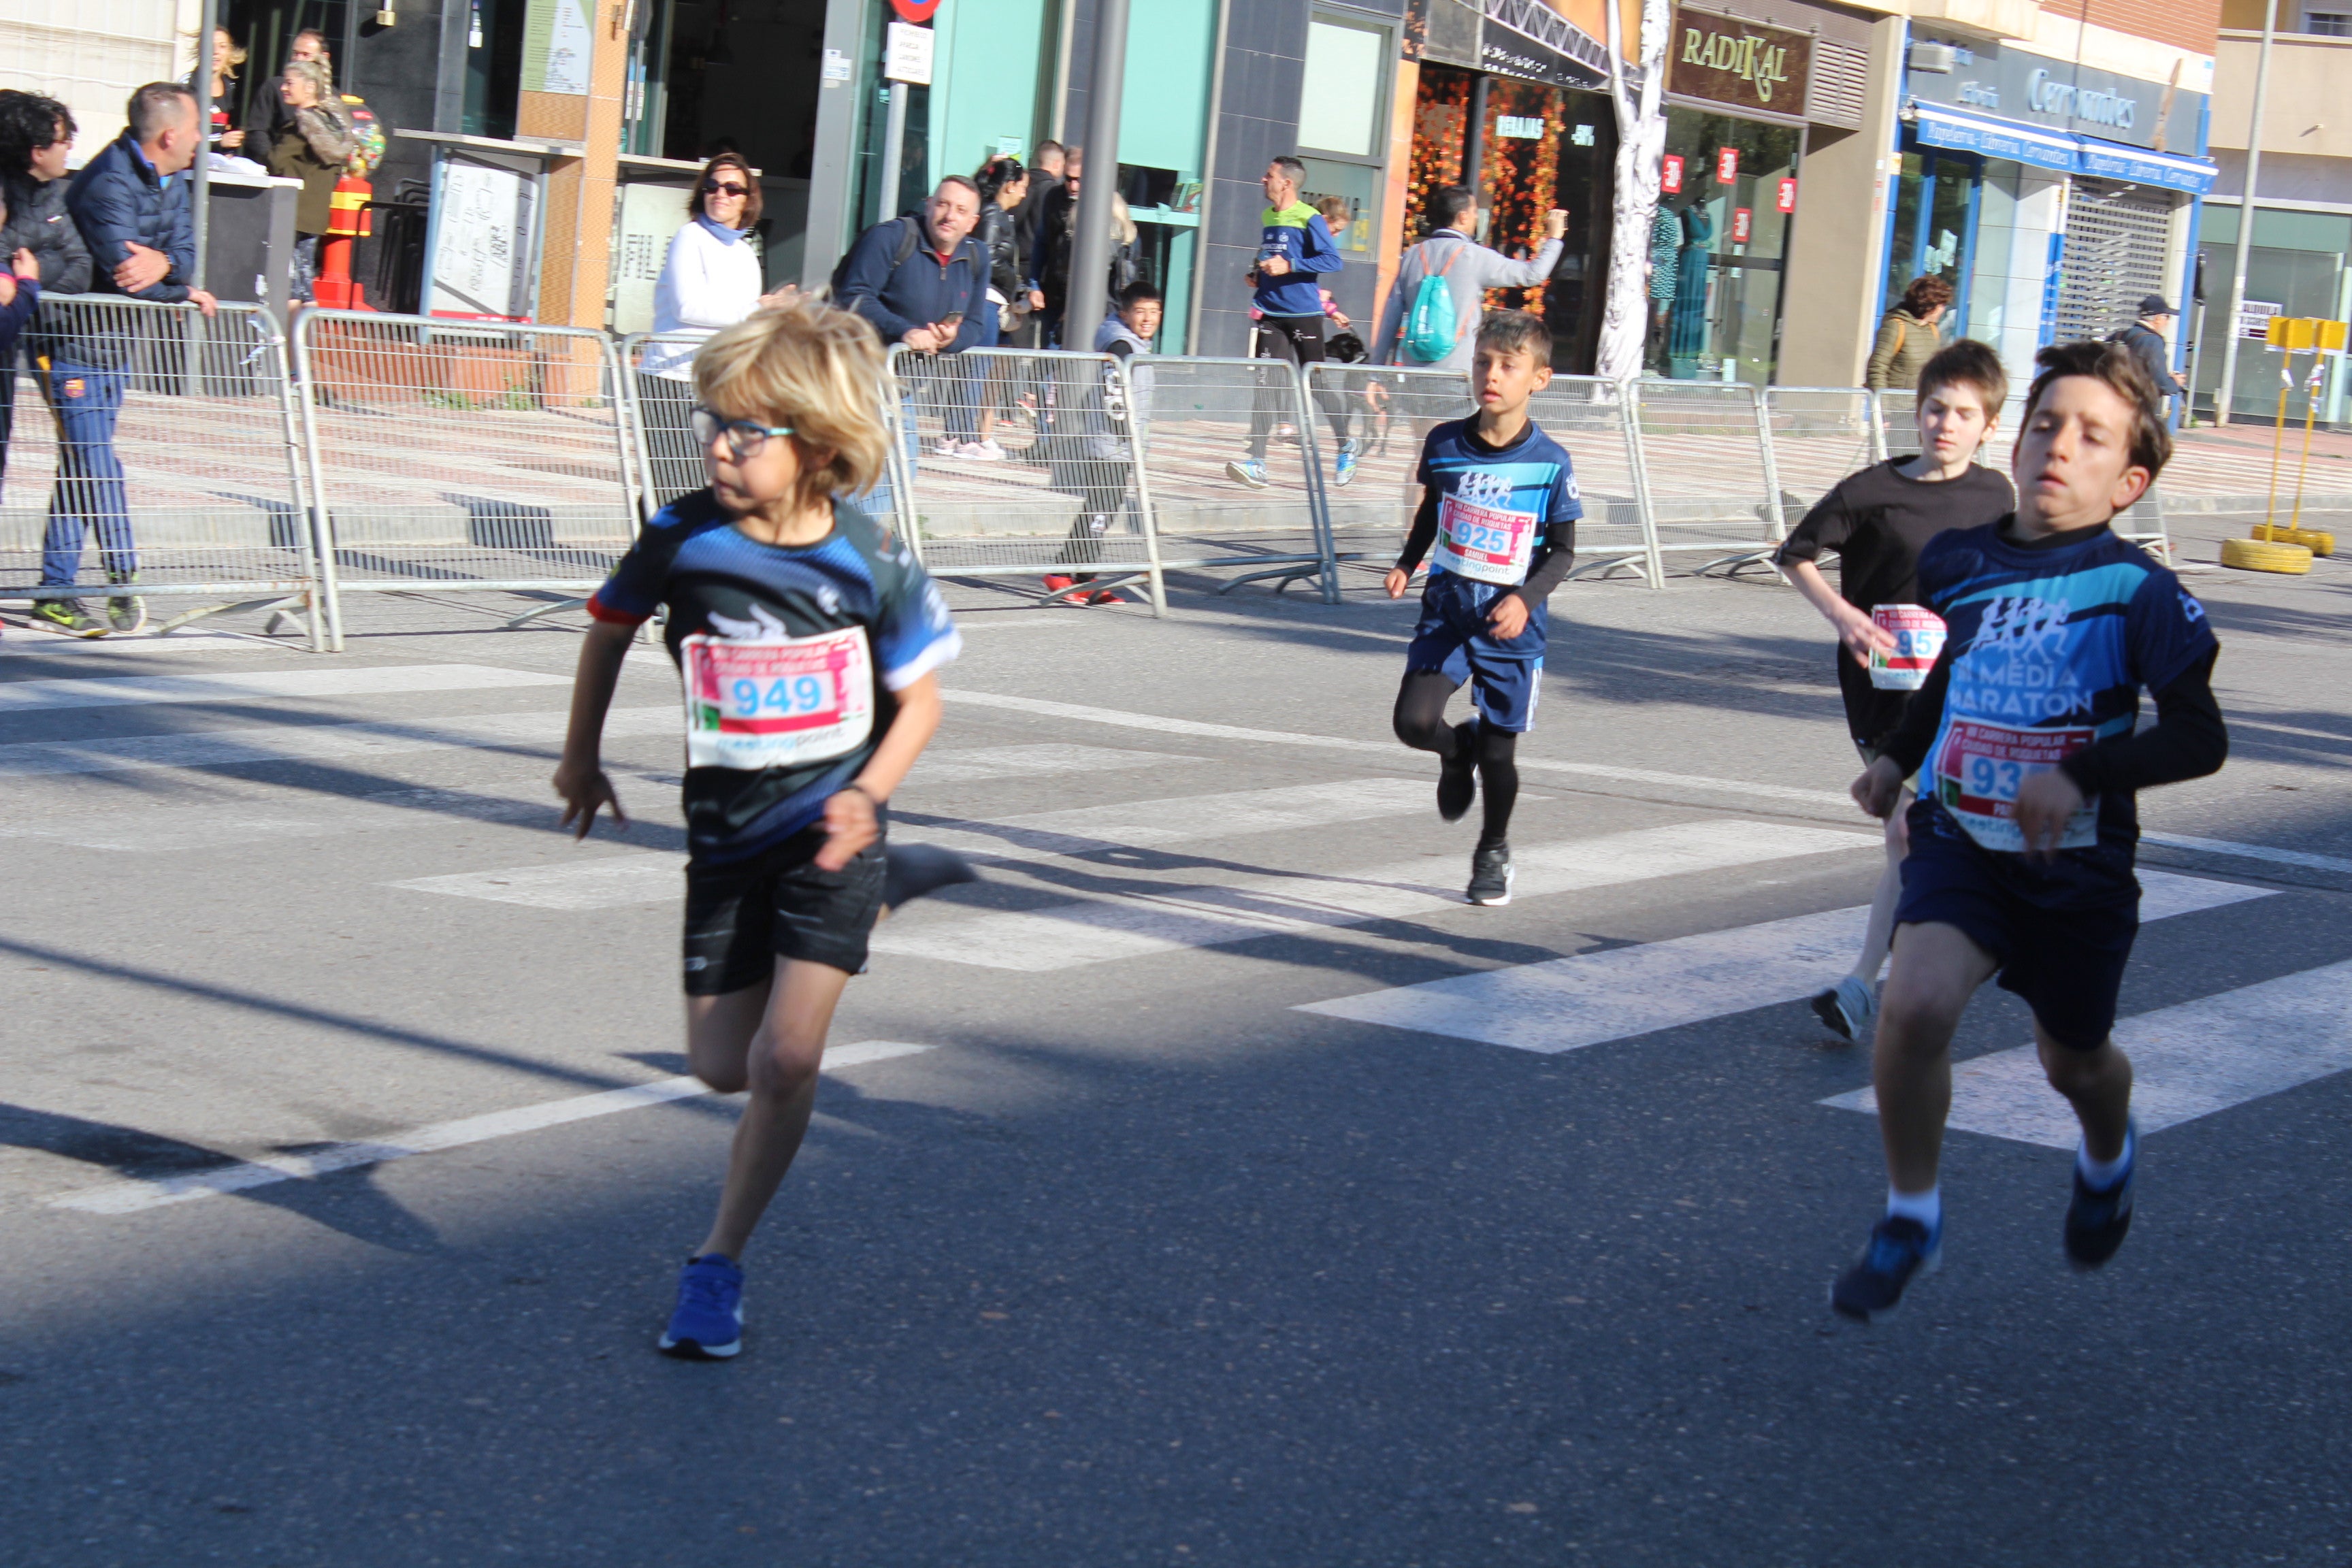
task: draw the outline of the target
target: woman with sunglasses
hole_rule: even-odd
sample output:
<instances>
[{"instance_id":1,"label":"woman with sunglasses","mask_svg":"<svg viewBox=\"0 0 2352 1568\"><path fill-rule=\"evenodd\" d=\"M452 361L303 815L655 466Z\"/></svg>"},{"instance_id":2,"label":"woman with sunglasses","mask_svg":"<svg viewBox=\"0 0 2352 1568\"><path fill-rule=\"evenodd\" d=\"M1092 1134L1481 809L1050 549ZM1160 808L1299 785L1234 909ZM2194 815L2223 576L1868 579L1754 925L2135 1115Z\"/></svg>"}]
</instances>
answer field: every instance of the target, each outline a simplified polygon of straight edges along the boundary
<instances>
[{"instance_id":1,"label":"woman with sunglasses","mask_svg":"<svg viewBox=\"0 0 2352 1568\"><path fill-rule=\"evenodd\" d=\"M689 218L674 237L656 288L653 331L667 339L647 343L639 365L637 387L656 508L705 485L701 449L688 426L693 404L692 366L700 341L796 291L791 284L765 294L761 257L747 237L761 216L761 186L740 154L722 151L709 162L688 199Z\"/></svg>"}]
</instances>

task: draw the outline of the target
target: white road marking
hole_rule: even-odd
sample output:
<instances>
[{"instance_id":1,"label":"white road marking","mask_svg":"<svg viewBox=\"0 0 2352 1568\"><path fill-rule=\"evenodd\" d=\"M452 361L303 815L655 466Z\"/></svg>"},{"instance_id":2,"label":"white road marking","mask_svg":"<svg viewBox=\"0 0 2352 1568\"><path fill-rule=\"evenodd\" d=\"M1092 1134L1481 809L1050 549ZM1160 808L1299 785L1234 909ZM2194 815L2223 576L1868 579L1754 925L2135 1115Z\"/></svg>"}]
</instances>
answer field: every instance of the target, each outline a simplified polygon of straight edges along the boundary
<instances>
[{"instance_id":1,"label":"white road marking","mask_svg":"<svg viewBox=\"0 0 2352 1568\"><path fill-rule=\"evenodd\" d=\"M1236 836L1417 813L1430 809L1432 789L1424 783L1388 777L1130 803L1020 816L987 822L904 824L895 830L902 841L926 843L994 862L1037 854L1072 855L1202 837ZM394 888L563 910L587 910L680 898L683 855L647 852L491 871L459 873L398 880Z\"/></svg>"},{"instance_id":2,"label":"white road marking","mask_svg":"<svg viewBox=\"0 0 2352 1568\"><path fill-rule=\"evenodd\" d=\"M2245 843L2143 830L2141 837L2145 841L2210 854L2342 872L2352 872L2352 859Z\"/></svg>"},{"instance_id":3,"label":"white road marking","mask_svg":"<svg viewBox=\"0 0 2352 1568\"><path fill-rule=\"evenodd\" d=\"M2352 961L2285 976L2119 1021L2114 1036L2134 1066L2133 1109L2142 1132L2154 1132L2352 1068ZM2054 1148L2074 1149L2080 1129L2067 1103L2050 1089L2032 1045L1955 1063L1950 1128ZM1821 1104L1875 1114L1874 1094L1866 1089L1821 1100Z\"/></svg>"},{"instance_id":4,"label":"white road marking","mask_svg":"<svg viewBox=\"0 0 2352 1568\"><path fill-rule=\"evenodd\" d=\"M693 1077L677 1077L597 1093L426 1126L389 1140L337 1144L308 1154L265 1158L179 1176L128 1180L84 1189L48 1200L49 1206L105 1215L121 1215L289 1181L311 1180L336 1172L366 1166L709 1093L708 1088ZM831 1071L930 1051L931 1046L883 1041L870 1041L827 1048L823 1070Z\"/></svg>"},{"instance_id":5,"label":"white road marking","mask_svg":"<svg viewBox=\"0 0 2352 1568\"><path fill-rule=\"evenodd\" d=\"M289 724L242 729L219 729L97 740L26 742L0 745L0 777L290 763L330 762L443 749L560 746L567 722L564 712L484 715L455 719L324 724ZM606 738L683 733L682 710L675 703L661 706L614 710L607 717Z\"/></svg>"},{"instance_id":6,"label":"white road marking","mask_svg":"<svg viewBox=\"0 0 2352 1568\"><path fill-rule=\"evenodd\" d=\"M960 782L1059 773L1129 770L1198 763L1203 759L1165 752L1111 749L1072 744L1040 743L982 748L928 750L919 758L910 777L918 784Z\"/></svg>"},{"instance_id":7,"label":"white road marking","mask_svg":"<svg viewBox=\"0 0 2352 1568\"><path fill-rule=\"evenodd\" d=\"M182 704L228 701L264 701L397 693L431 692L570 685L569 676L463 664L293 669L258 672L44 679L0 682L0 714L142 704Z\"/></svg>"},{"instance_id":8,"label":"white road marking","mask_svg":"<svg viewBox=\"0 0 2352 1568\"><path fill-rule=\"evenodd\" d=\"M1428 856L1349 877L1258 873L1219 884L1167 884L1149 893L1113 895L1043 909L895 921L876 934L876 951L1000 969L1044 972L1187 948L1216 946L1269 935L1411 917L1464 905L1459 858ZM1533 897L1876 845L1876 837L1777 824L1720 820L1682 824L1516 851L1516 895Z\"/></svg>"},{"instance_id":9,"label":"white road marking","mask_svg":"<svg viewBox=\"0 0 2352 1568\"><path fill-rule=\"evenodd\" d=\"M7 637L0 639L0 658L21 656L49 656L67 653L111 654L143 657L157 654L233 652L296 653L300 646L291 641L277 644L231 633L183 631L164 635L149 632L130 635L113 634L102 638L85 638L29 625L21 629L10 626Z\"/></svg>"},{"instance_id":10,"label":"white road marking","mask_svg":"<svg viewBox=\"0 0 2352 1568\"><path fill-rule=\"evenodd\" d=\"M1161 716L963 689L947 689L941 694L945 701L1153 731L1320 749L1350 751L1398 759L1403 752L1398 743L1292 731L1277 731L1173 719ZM1853 803L1845 794L1662 772L1519 756L1519 769L1661 785L1708 793L1727 793L1759 800L1784 800L1853 810Z\"/></svg>"},{"instance_id":11,"label":"white road marking","mask_svg":"<svg viewBox=\"0 0 2352 1568\"><path fill-rule=\"evenodd\" d=\"M1633 946L1628 946L1304 1005L1297 1010L1544 1054L1554 1054L1807 998L1849 972L1867 922L1866 905ZM2173 875L2142 868L2142 923L2270 895L2273 889Z\"/></svg>"}]
</instances>

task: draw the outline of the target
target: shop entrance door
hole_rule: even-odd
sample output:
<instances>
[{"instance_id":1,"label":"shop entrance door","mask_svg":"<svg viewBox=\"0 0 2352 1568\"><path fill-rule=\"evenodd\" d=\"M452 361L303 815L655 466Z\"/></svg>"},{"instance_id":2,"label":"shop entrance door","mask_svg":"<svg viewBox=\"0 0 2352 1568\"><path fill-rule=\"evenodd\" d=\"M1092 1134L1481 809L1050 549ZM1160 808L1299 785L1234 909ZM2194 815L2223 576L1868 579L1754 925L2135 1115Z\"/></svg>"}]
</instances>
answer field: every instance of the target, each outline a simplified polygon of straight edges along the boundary
<instances>
[{"instance_id":1,"label":"shop entrance door","mask_svg":"<svg viewBox=\"0 0 2352 1568\"><path fill-rule=\"evenodd\" d=\"M2053 342L2105 338L2135 319L2138 300L2151 294L2169 295L2164 269L2173 202L2168 195L2100 180L2077 177L2069 190Z\"/></svg>"},{"instance_id":2,"label":"shop entrance door","mask_svg":"<svg viewBox=\"0 0 2352 1568\"><path fill-rule=\"evenodd\" d=\"M1969 294L1978 233L1984 161L1979 155L1923 147L1902 154L1880 313L1896 304L1912 280L1919 276L1937 276L1951 283L1956 292L1947 318L1957 322L1970 321Z\"/></svg>"},{"instance_id":3,"label":"shop entrance door","mask_svg":"<svg viewBox=\"0 0 2352 1568\"><path fill-rule=\"evenodd\" d=\"M1680 189L1663 193L1651 242L1654 263L1649 370L1674 379L1710 379L1768 385L1775 374L1786 254L1802 145L1801 129L1676 106L1669 109L1665 153L1680 162Z\"/></svg>"}]
</instances>

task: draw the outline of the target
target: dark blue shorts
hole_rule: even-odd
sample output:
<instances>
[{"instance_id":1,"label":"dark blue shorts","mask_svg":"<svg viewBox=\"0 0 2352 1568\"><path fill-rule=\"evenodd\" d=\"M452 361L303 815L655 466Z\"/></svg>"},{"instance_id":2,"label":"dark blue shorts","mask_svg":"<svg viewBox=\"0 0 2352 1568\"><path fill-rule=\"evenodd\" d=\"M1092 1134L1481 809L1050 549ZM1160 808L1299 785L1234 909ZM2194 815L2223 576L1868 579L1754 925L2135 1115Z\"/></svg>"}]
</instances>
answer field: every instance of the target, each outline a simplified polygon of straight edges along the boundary
<instances>
[{"instance_id":1,"label":"dark blue shorts","mask_svg":"<svg viewBox=\"0 0 2352 1568\"><path fill-rule=\"evenodd\" d=\"M1506 654L1497 648L1494 640L1465 628L1458 616L1426 600L1406 655L1407 671L1438 671L1457 687L1467 681L1473 683L1475 702L1484 722L1499 731L1523 733L1532 728L1543 666L1543 655ZM1524 634L1517 642L1535 640Z\"/></svg>"},{"instance_id":2,"label":"dark blue shorts","mask_svg":"<svg viewBox=\"0 0 2352 1568\"><path fill-rule=\"evenodd\" d=\"M1936 923L1956 927L1997 960L1999 985L2025 1000L2042 1028L2062 1046L2094 1050L2108 1038L2115 1021L2120 985L2139 924L2137 891L2125 902L2059 909L2026 897L2001 877L1995 852L1981 849L1932 801L1922 800L1908 814L1909 847L1901 868L1902 889L1895 918L1897 925Z\"/></svg>"}]
</instances>

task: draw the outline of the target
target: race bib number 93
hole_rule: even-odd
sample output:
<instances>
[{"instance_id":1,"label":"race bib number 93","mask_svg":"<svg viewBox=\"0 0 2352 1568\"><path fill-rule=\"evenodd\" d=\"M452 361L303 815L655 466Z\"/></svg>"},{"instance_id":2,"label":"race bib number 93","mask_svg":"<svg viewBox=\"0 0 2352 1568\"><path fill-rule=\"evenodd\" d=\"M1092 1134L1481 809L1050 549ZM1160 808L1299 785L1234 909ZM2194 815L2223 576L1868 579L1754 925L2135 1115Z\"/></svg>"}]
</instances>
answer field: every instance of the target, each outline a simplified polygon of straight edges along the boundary
<instances>
[{"instance_id":1,"label":"race bib number 93","mask_svg":"<svg viewBox=\"0 0 2352 1568\"><path fill-rule=\"evenodd\" d=\"M729 640L699 634L685 638L681 647L686 692L688 765L752 771L831 760L855 751L871 733L873 716L872 665L864 627L854 627L797 639Z\"/></svg>"},{"instance_id":2,"label":"race bib number 93","mask_svg":"<svg viewBox=\"0 0 2352 1568\"><path fill-rule=\"evenodd\" d=\"M2092 728L2024 729L1972 721L1953 721L1934 764L1936 797L1982 847L2000 852L2023 852L2023 835L2014 817L2018 793L2027 778L2054 768L2066 757L2090 745L2096 732ZM2058 840L2059 848L2084 848L2096 844L2098 799L2093 795L2065 822Z\"/></svg>"}]
</instances>

